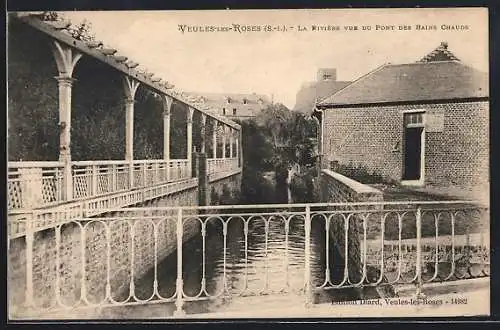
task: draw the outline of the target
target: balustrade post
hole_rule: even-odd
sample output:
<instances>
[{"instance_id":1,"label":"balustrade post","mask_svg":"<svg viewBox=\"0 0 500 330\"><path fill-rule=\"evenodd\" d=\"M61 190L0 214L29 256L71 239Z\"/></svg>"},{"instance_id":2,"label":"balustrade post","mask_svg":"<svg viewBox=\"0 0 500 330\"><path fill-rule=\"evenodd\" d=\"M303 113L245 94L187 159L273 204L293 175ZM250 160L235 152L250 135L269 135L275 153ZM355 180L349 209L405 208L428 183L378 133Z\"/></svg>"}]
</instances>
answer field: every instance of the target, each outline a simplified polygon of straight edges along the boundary
<instances>
[{"instance_id":1,"label":"balustrade post","mask_svg":"<svg viewBox=\"0 0 500 330\"><path fill-rule=\"evenodd\" d=\"M112 172L111 177L111 192L113 192L117 191L117 178L116 180L117 172L117 165L115 164L114 163L111 167Z\"/></svg>"},{"instance_id":2,"label":"balustrade post","mask_svg":"<svg viewBox=\"0 0 500 330\"><path fill-rule=\"evenodd\" d=\"M310 205L306 205L305 210L305 221L304 225L305 231L305 272L304 276L305 286L305 303L306 307L310 307L313 302L313 296L311 278L311 267L310 263L311 257L311 222Z\"/></svg>"},{"instance_id":3,"label":"balustrade post","mask_svg":"<svg viewBox=\"0 0 500 330\"><path fill-rule=\"evenodd\" d=\"M128 164L129 172L129 189L133 189L134 187L134 167L135 167L133 162L129 162Z\"/></svg>"},{"instance_id":4,"label":"balustrade post","mask_svg":"<svg viewBox=\"0 0 500 330\"><path fill-rule=\"evenodd\" d=\"M149 164L147 163L143 163L141 164L142 168L143 175L143 181L142 183L143 187L147 187L148 182L147 181L147 177Z\"/></svg>"},{"instance_id":5,"label":"balustrade post","mask_svg":"<svg viewBox=\"0 0 500 330\"><path fill-rule=\"evenodd\" d=\"M183 266L182 262L183 258L183 250L182 252L183 244L183 222L182 220L183 216L182 212L182 208L178 208L177 225L177 236L177 268L176 291L176 301L175 303L176 307L176 311L174 311L174 316L177 317L183 316L186 314L183 310L183 279L182 274L183 270Z\"/></svg>"},{"instance_id":6,"label":"balustrade post","mask_svg":"<svg viewBox=\"0 0 500 330\"><path fill-rule=\"evenodd\" d=\"M97 166L95 165L91 165L91 180L92 184L91 194L89 197L98 195L98 183Z\"/></svg>"}]
</instances>

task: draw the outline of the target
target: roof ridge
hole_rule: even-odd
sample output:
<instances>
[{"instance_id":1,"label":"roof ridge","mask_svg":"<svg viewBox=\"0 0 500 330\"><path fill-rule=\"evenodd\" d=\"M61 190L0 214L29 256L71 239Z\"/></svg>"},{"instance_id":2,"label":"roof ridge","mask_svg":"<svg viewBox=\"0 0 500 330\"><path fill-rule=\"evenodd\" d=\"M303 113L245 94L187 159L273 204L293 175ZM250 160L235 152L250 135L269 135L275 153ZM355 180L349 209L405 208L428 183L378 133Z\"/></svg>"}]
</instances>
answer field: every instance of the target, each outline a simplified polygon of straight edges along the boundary
<instances>
[{"instance_id":1,"label":"roof ridge","mask_svg":"<svg viewBox=\"0 0 500 330\"><path fill-rule=\"evenodd\" d=\"M436 48L427 54L417 62L434 62L437 55L440 53L444 54L451 61L460 61L460 59L453 54L448 48L448 43L446 42L441 42L441 44Z\"/></svg>"},{"instance_id":2,"label":"roof ridge","mask_svg":"<svg viewBox=\"0 0 500 330\"><path fill-rule=\"evenodd\" d=\"M331 95L324 98L323 99L320 103L324 100L326 100L333 97L338 94L344 91L354 85L365 79L371 75L377 72L390 65L390 63L384 63L378 67L359 77L344 87L337 91ZM318 103L318 101L315 102Z\"/></svg>"}]
</instances>

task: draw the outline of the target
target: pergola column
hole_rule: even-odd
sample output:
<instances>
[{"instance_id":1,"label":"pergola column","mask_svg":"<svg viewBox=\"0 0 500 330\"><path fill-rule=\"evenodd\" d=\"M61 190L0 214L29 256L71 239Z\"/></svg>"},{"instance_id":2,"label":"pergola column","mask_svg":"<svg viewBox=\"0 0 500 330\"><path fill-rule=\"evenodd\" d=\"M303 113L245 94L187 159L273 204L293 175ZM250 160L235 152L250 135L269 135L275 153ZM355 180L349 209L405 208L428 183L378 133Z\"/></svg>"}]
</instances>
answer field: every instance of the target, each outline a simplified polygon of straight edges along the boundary
<instances>
[{"instance_id":1,"label":"pergola column","mask_svg":"<svg viewBox=\"0 0 500 330\"><path fill-rule=\"evenodd\" d=\"M222 124L222 157L220 158L225 159L226 157L226 128L225 124Z\"/></svg>"},{"instance_id":2,"label":"pergola column","mask_svg":"<svg viewBox=\"0 0 500 330\"><path fill-rule=\"evenodd\" d=\"M193 118L194 108L190 107L188 107L187 120L187 150L188 170L188 177L191 178L192 176L192 138L192 134Z\"/></svg>"},{"instance_id":3,"label":"pergola column","mask_svg":"<svg viewBox=\"0 0 500 330\"><path fill-rule=\"evenodd\" d=\"M170 123L171 109L173 101L172 97L163 94L161 95L163 106L163 158L165 162L166 170L166 182L170 182Z\"/></svg>"},{"instance_id":4,"label":"pergola column","mask_svg":"<svg viewBox=\"0 0 500 330\"><path fill-rule=\"evenodd\" d=\"M233 158L233 151L234 135L234 131L232 127L229 127L229 133L230 143L229 148L230 146L229 153L229 158Z\"/></svg>"},{"instance_id":5,"label":"pergola column","mask_svg":"<svg viewBox=\"0 0 500 330\"><path fill-rule=\"evenodd\" d=\"M217 120L214 119L213 124L212 140L213 152L213 158L216 159L217 157L217 133L218 125Z\"/></svg>"},{"instance_id":6,"label":"pergola column","mask_svg":"<svg viewBox=\"0 0 500 330\"><path fill-rule=\"evenodd\" d=\"M202 113L201 116L200 137L201 135L201 153L205 153L206 151L206 119L207 117L205 113Z\"/></svg>"},{"instance_id":7,"label":"pergola column","mask_svg":"<svg viewBox=\"0 0 500 330\"><path fill-rule=\"evenodd\" d=\"M73 197L73 189L71 159L71 101L73 80L72 75L74 68L78 61L82 56L82 54L65 45L54 40L53 51L59 75L55 77L58 82L59 102L59 120L60 134L59 161L64 163L62 195L62 200L71 200Z\"/></svg>"},{"instance_id":8,"label":"pergola column","mask_svg":"<svg viewBox=\"0 0 500 330\"><path fill-rule=\"evenodd\" d=\"M240 127L239 134L239 143L238 148L239 164L241 168L243 165L243 155L242 138L242 130Z\"/></svg>"},{"instance_id":9,"label":"pergola column","mask_svg":"<svg viewBox=\"0 0 500 330\"><path fill-rule=\"evenodd\" d=\"M134 102L135 94L139 85L139 82L127 76L124 76L123 80L125 99L126 122L125 125L125 160L129 162L129 185L131 189L134 185L133 178L134 178L133 173L134 170L133 165L133 159L134 161L133 152L134 120Z\"/></svg>"},{"instance_id":10,"label":"pergola column","mask_svg":"<svg viewBox=\"0 0 500 330\"><path fill-rule=\"evenodd\" d=\"M235 158L238 158L239 156L239 131L236 131L235 142Z\"/></svg>"}]
</instances>

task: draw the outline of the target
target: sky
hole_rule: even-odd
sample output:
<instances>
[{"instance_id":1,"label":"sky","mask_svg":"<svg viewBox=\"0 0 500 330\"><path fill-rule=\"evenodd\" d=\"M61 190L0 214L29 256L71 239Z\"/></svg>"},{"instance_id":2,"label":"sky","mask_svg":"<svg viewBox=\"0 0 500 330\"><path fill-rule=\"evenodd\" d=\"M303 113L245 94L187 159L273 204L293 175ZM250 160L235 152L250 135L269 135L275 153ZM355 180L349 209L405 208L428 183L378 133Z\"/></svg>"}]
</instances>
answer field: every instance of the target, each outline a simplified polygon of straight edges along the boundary
<instances>
[{"instance_id":1,"label":"sky","mask_svg":"<svg viewBox=\"0 0 500 330\"><path fill-rule=\"evenodd\" d=\"M477 8L437 9L352 9L290 10L229 10L207 11L127 11L68 12L62 13L74 23L86 20L90 22L93 34L106 45L118 50L117 55L123 55L140 64L139 68L144 68L184 91L223 93L250 93L265 94L293 109L297 92L304 82L315 81L318 68L337 68L337 80L353 80L385 63L405 63L417 61L445 41L449 44L448 48L464 63L483 71L488 72L488 15L486 9ZM199 32L182 32L178 25L196 26L233 27L233 24L252 26L261 31L251 31ZM338 26L341 30L323 31L312 31L312 25L323 26ZM262 31L267 24L280 29L286 27L287 31ZM434 25L436 29L414 30L417 25ZM394 30L381 30L380 26L394 26ZM399 30L399 25L411 26L411 30ZM348 26L358 26L358 30L344 30ZM451 30L445 27L460 25L460 29ZM362 30L361 26L371 26L371 31Z\"/></svg>"}]
</instances>

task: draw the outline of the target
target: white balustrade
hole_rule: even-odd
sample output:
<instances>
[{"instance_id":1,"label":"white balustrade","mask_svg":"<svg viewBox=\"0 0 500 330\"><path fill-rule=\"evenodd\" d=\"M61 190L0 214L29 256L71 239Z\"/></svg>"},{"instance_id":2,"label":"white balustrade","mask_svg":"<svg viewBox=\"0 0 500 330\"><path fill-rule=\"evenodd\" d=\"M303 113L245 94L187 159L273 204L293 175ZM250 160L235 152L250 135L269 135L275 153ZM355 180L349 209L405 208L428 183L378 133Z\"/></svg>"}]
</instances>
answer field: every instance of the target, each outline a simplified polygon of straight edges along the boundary
<instances>
[{"instance_id":1,"label":"white balustrade","mask_svg":"<svg viewBox=\"0 0 500 330\"><path fill-rule=\"evenodd\" d=\"M227 172L232 171L238 169L238 158L210 158L208 159L207 160L207 173L210 175L218 173Z\"/></svg>"},{"instance_id":2,"label":"white balustrade","mask_svg":"<svg viewBox=\"0 0 500 330\"><path fill-rule=\"evenodd\" d=\"M131 163L123 160L87 161L72 161L73 200L80 200L126 191L131 189L149 187L170 182L188 179L188 160L183 159L179 160L136 160ZM62 192L63 172L64 164L60 162L42 161L44 162L8 162L8 204L9 210L32 209L54 205L64 202ZM129 175L132 168L133 176ZM131 186L130 178L134 179Z\"/></svg>"},{"instance_id":3,"label":"white balustrade","mask_svg":"<svg viewBox=\"0 0 500 330\"><path fill-rule=\"evenodd\" d=\"M52 205L62 201L62 186L63 172L64 163L55 161L31 161L29 162L8 162L8 180L7 184L8 206L9 209L29 209L47 205Z\"/></svg>"}]
</instances>

